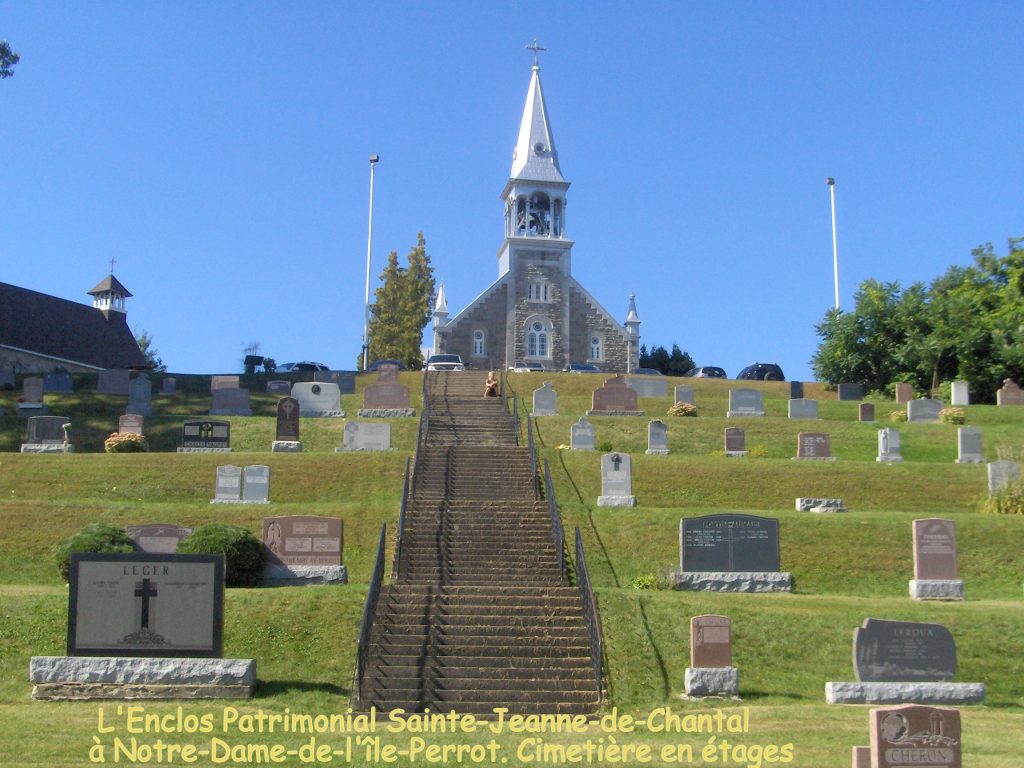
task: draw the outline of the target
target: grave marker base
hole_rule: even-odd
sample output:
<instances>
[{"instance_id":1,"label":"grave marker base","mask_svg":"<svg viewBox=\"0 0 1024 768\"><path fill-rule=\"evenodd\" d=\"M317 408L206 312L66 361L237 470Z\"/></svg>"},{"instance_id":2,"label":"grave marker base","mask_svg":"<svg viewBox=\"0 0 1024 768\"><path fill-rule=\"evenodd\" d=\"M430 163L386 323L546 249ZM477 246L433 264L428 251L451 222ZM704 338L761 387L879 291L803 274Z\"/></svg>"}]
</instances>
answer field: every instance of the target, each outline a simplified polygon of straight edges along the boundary
<instances>
[{"instance_id":1,"label":"grave marker base","mask_svg":"<svg viewBox=\"0 0 1024 768\"><path fill-rule=\"evenodd\" d=\"M301 442L297 441L272 441L271 452L301 452L303 447Z\"/></svg>"},{"instance_id":2,"label":"grave marker base","mask_svg":"<svg viewBox=\"0 0 1024 768\"><path fill-rule=\"evenodd\" d=\"M629 496L605 496L603 495L598 497L597 503L599 507L636 507L636 497L631 495Z\"/></svg>"},{"instance_id":3,"label":"grave marker base","mask_svg":"<svg viewBox=\"0 0 1024 768\"><path fill-rule=\"evenodd\" d=\"M645 452L646 455L669 455L669 449L647 449Z\"/></svg>"},{"instance_id":4,"label":"grave marker base","mask_svg":"<svg viewBox=\"0 0 1024 768\"><path fill-rule=\"evenodd\" d=\"M586 413L587 416L644 416L645 412L641 411L609 410L588 410Z\"/></svg>"},{"instance_id":5,"label":"grave marker base","mask_svg":"<svg viewBox=\"0 0 1024 768\"><path fill-rule=\"evenodd\" d=\"M33 686L32 698L45 700L92 699L184 699L207 698L249 698L254 695L256 682L256 661L252 659L118 657L75 657L37 656L30 659L29 679Z\"/></svg>"},{"instance_id":6,"label":"grave marker base","mask_svg":"<svg viewBox=\"0 0 1024 768\"><path fill-rule=\"evenodd\" d=\"M792 592L792 575L788 572L741 572L681 571L677 569L669 573L673 589L684 591L747 592Z\"/></svg>"},{"instance_id":7,"label":"grave marker base","mask_svg":"<svg viewBox=\"0 0 1024 768\"><path fill-rule=\"evenodd\" d=\"M826 702L830 704L966 704L983 702L985 693L985 685L981 683L923 682L827 682L825 688Z\"/></svg>"},{"instance_id":8,"label":"grave marker base","mask_svg":"<svg viewBox=\"0 0 1024 768\"><path fill-rule=\"evenodd\" d=\"M347 567L343 565L328 566L306 565L281 565L269 564L264 567L261 579L261 585L267 587L321 585L341 585L347 583Z\"/></svg>"},{"instance_id":9,"label":"grave marker base","mask_svg":"<svg viewBox=\"0 0 1024 768\"><path fill-rule=\"evenodd\" d=\"M272 503L268 500L257 500L235 499L213 499L209 502L212 504L235 504L258 505L266 505Z\"/></svg>"},{"instance_id":10,"label":"grave marker base","mask_svg":"<svg viewBox=\"0 0 1024 768\"><path fill-rule=\"evenodd\" d=\"M224 453L231 452L232 448L222 448L208 447L204 448L200 447L180 447L176 449L178 453Z\"/></svg>"},{"instance_id":11,"label":"grave marker base","mask_svg":"<svg viewBox=\"0 0 1024 768\"><path fill-rule=\"evenodd\" d=\"M964 580L954 579L945 580L933 579L922 580L916 579L908 581L910 597L916 600L939 600L960 601L964 600Z\"/></svg>"},{"instance_id":12,"label":"grave marker base","mask_svg":"<svg viewBox=\"0 0 1024 768\"><path fill-rule=\"evenodd\" d=\"M685 696L693 698L716 697L736 697L739 693L739 670L735 667L699 668L688 667L685 671Z\"/></svg>"},{"instance_id":13,"label":"grave marker base","mask_svg":"<svg viewBox=\"0 0 1024 768\"><path fill-rule=\"evenodd\" d=\"M384 418L411 417L415 416L415 409L411 408L364 408L357 411L358 416L364 418Z\"/></svg>"},{"instance_id":14,"label":"grave marker base","mask_svg":"<svg viewBox=\"0 0 1024 768\"><path fill-rule=\"evenodd\" d=\"M71 444L21 444L21 453L74 453L74 446Z\"/></svg>"},{"instance_id":15,"label":"grave marker base","mask_svg":"<svg viewBox=\"0 0 1024 768\"><path fill-rule=\"evenodd\" d=\"M48 415L49 411L48 407L40 403L19 403L17 406L17 416L25 418L32 416Z\"/></svg>"},{"instance_id":16,"label":"grave marker base","mask_svg":"<svg viewBox=\"0 0 1024 768\"><path fill-rule=\"evenodd\" d=\"M319 410L300 410L300 416L304 418L344 418L346 413L342 410L333 410L329 411Z\"/></svg>"},{"instance_id":17,"label":"grave marker base","mask_svg":"<svg viewBox=\"0 0 1024 768\"><path fill-rule=\"evenodd\" d=\"M848 511L841 499L805 497L798 497L795 503L795 510L799 512L830 513L839 513Z\"/></svg>"},{"instance_id":18,"label":"grave marker base","mask_svg":"<svg viewBox=\"0 0 1024 768\"><path fill-rule=\"evenodd\" d=\"M725 451L726 457L746 457L748 451Z\"/></svg>"}]
</instances>

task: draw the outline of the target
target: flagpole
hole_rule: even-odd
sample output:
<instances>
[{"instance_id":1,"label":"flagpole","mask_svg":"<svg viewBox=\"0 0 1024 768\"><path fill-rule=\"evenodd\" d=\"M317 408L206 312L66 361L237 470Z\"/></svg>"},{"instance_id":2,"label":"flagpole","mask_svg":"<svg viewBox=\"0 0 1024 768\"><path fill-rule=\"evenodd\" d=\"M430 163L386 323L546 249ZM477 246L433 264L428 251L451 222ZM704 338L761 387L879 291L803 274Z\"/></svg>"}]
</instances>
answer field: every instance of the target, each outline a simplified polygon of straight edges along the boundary
<instances>
[{"instance_id":1,"label":"flagpole","mask_svg":"<svg viewBox=\"0 0 1024 768\"><path fill-rule=\"evenodd\" d=\"M838 268L837 245L836 214L835 203L835 181L833 177L827 177L826 182L830 190L832 231L834 276L835 308L838 312L840 308Z\"/></svg>"}]
</instances>

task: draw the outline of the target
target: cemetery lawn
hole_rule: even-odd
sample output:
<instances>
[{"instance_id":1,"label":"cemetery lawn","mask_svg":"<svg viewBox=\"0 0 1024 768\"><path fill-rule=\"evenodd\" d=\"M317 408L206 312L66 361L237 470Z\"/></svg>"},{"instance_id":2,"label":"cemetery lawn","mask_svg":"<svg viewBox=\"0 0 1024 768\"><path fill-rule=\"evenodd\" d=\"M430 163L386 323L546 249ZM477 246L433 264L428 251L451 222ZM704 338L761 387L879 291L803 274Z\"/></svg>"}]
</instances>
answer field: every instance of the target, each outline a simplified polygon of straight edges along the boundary
<instances>
[{"instance_id":1,"label":"cemetery lawn","mask_svg":"<svg viewBox=\"0 0 1024 768\"><path fill-rule=\"evenodd\" d=\"M975 511L986 485L984 466L956 464L956 427L945 424L899 424L905 461L898 465L876 464L876 433L896 404L876 400L877 425L856 422L856 406L808 384L806 396L820 399L820 421L797 422L786 419L787 384L764 383L766 418L725 419L728 389L737 382L670 379L694 387L700 414L696 419L664 416L671 398L640 399L645 418L592 417L598 442L632 454L637 509L600 509L598 454L560 450L603 377L561 374L518 374L507 377L520 398L519 413L530 413L530 393L545 380L554 381L560 415L537 419L538 453L549 461L568 540L580 527L606 639L607 708L641 717L662 706L682 714L749 709L750 733L724 738L747 745L794 744L795 758L785 765L812 768L849 765L851 747L868 743L868 707L825 705L824 682L852 680L852 633L866 617L937 622L950 628L958 647L957 681L986 683L986 704L962 707L965 765L975 768L1019 768L1019 736L1024 730L1024 517L992 516ZM15 453L25 422L0 416L0 764L14 766L87 766L101 706L109 724L118 702L32 702L26 673L30 656L64 653L68 594L52 562L52 547L85 524L161 522L192 526L217 519L259 530L264 515L317 514L344 518L344 556L351 583L340 588L229 589L226 597L224 656L258 659L258 697L246 702L138 702L148 713L222 713L226 705L250 712L344 713L349 704L358 629L381 523L387 521L389 570L405 460L413 450L418 419L392 419L394 452L336 455L344 420L302 420L304 454L270 454L274 423L269 406L250 418L231 418L234 454L171 454L182 419L201 412L209 394L184 391L186 406L154 397L157 453L109 455L96 452L124 400L93 395L47 396L51 412L88 425L81 453L67 456L23 456ZM669 569L677 567L679 518L719 512L743 512L779 518L782 568L795 574L795 593L784 595L686 593L664 589ZM689 657L688 618L705 612L731 616L742 701L687 702L680 698ZM957 524L960 572L968 599L962 603L917 603L907 598L907 580L912 577L911 520L931 516L952 518ZM226 463L271 465L271 506L210 506L216 465ZM756 762L700 760L707 736L638 732L616 736L619 745L651 745L657 757L648 764L739 766ZM986 458L994 461L997 449L1024 451L1024 409L968 406L968 424L981 427ZM828 432L836 462L794 462L798 431ZM851 511L838 516L793 512L797 496L841 497ZM669 425L670 456L645 456L647 420L660 417ZM746 427L748 458L728 459L720 454L725 426ZM309 734L233 734L225 740L299 747ZM525 735L494 736L509 766L533 764L516 755ZM694 746L698 759L664 762L657 754L675 742ZM545 743L556 745L609 737L596 726L577 736L542 734ZM427 734L434 743L484 744L490 735ZM170 744L201 743L201 736L168 734ZM384 742L408 746L410 735L382 735ZM361 398L345 395L342 406L353 415ZM401 374L417 401L419 377ZM354 754L352 765L381 765ZM337 746L344 736L324 737Z\"/></svg>"}]
</instances>

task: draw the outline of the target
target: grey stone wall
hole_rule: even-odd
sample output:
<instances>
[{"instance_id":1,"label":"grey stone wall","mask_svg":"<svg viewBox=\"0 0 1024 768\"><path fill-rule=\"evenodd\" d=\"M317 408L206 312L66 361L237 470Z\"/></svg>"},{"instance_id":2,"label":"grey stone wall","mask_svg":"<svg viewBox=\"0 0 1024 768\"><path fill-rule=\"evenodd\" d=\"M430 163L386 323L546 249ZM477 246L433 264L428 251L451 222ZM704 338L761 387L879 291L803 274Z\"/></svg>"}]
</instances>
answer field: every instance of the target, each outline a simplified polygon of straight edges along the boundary
<instances>
[{"instance_id":1,"label":"grey stone wall","mask_svg":"<svg viewBox=\"0 0 1024 768\"><path fill-rule=\"evenodd\" d=\"M505 321L507 302L507 283L503 283L488 294L475 306L455 322L450 323L444 330L444 352L451 354L459 354L464 362L476 369L489 370L501 370L505 365ZM478 329L485 330L485 357L472 357L473 339L473 332ZM510 364L515 360L510 357Z\"/></svg>"},{"instance_id":2,"label":"grey stone wall","mask_svg":"<svg viewBox=\"0 0 1024 768\"><path fill-rule=\"evenodd\" d=\"M604 371L613 372L626 372L628 351L625 329L619 324L614 322L592 304L581 291L573 287L570 291L570 311L573 328L570 354L573 362L586 362L590 360L590 338L595 335L601 337L603 359L594 363Z\"/></svg>"},{"instance_id":3,"label":"grey stone wall","mask_svg":"<svg viewBox=\"0 0 1024 768\"><path fill-rule=\"evenodd\" d=\"M21 373L47 373L52 371L55 367L60 366L73 373L97 372L97 368L84 366L47 357L0 347L0 370L16 370Z\"/></svg>"},{"instance_id":4,"label":"grey stone wall","mask_svg":"<svg viewBox=\"0 0 1024 768\"><path fill-rule=\"evenodd\" d=\"M526 258L524 254L516 253L515 257L518 262L513 285L514 295L514 356L510 357L511 361L527 359L527 321L538 316L546 318L551 323L552 331L549 340L550 359L544 362L545 366L553 370L560 370L568 364L566 344L568 310L561 272L556 259L550 266L536 262L537 254L531 254L531 258ZM549 302L529 301L528 286L534 280L547 281L549 288Z\"/></svg>"}]
</instances>

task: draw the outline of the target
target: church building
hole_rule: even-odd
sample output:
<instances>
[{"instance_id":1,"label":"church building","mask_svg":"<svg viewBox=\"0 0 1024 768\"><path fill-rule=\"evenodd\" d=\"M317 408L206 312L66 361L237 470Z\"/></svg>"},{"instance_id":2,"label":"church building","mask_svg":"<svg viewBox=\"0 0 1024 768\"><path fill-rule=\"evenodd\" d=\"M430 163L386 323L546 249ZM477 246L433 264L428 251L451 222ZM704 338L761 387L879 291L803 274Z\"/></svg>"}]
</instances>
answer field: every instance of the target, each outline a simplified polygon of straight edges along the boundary
<instances>
[{"instance_id":1,"label":"church building","mask_svg":"<svg viewBox=\"0 0 1024 768\"><path fill-rule=\"evenodd\" d=\"M504 203L504 241L498 253L498 277L475 301L450 318L443 283L438 290L434 311L433 353L458 353L466 364L476 369L504 369L518 362L536 363L548 370L561 370L573 363L591 363L606 372L629 372L638 366L640 321L636 313L634 297L630 295L625 323L619 323L571 274L572 241L567 234L567 192L570 184L562 175L541 84L537 50L544 50L533 44L534 61L509 179L500 195Z\"/></svg>"}]
</instances>

